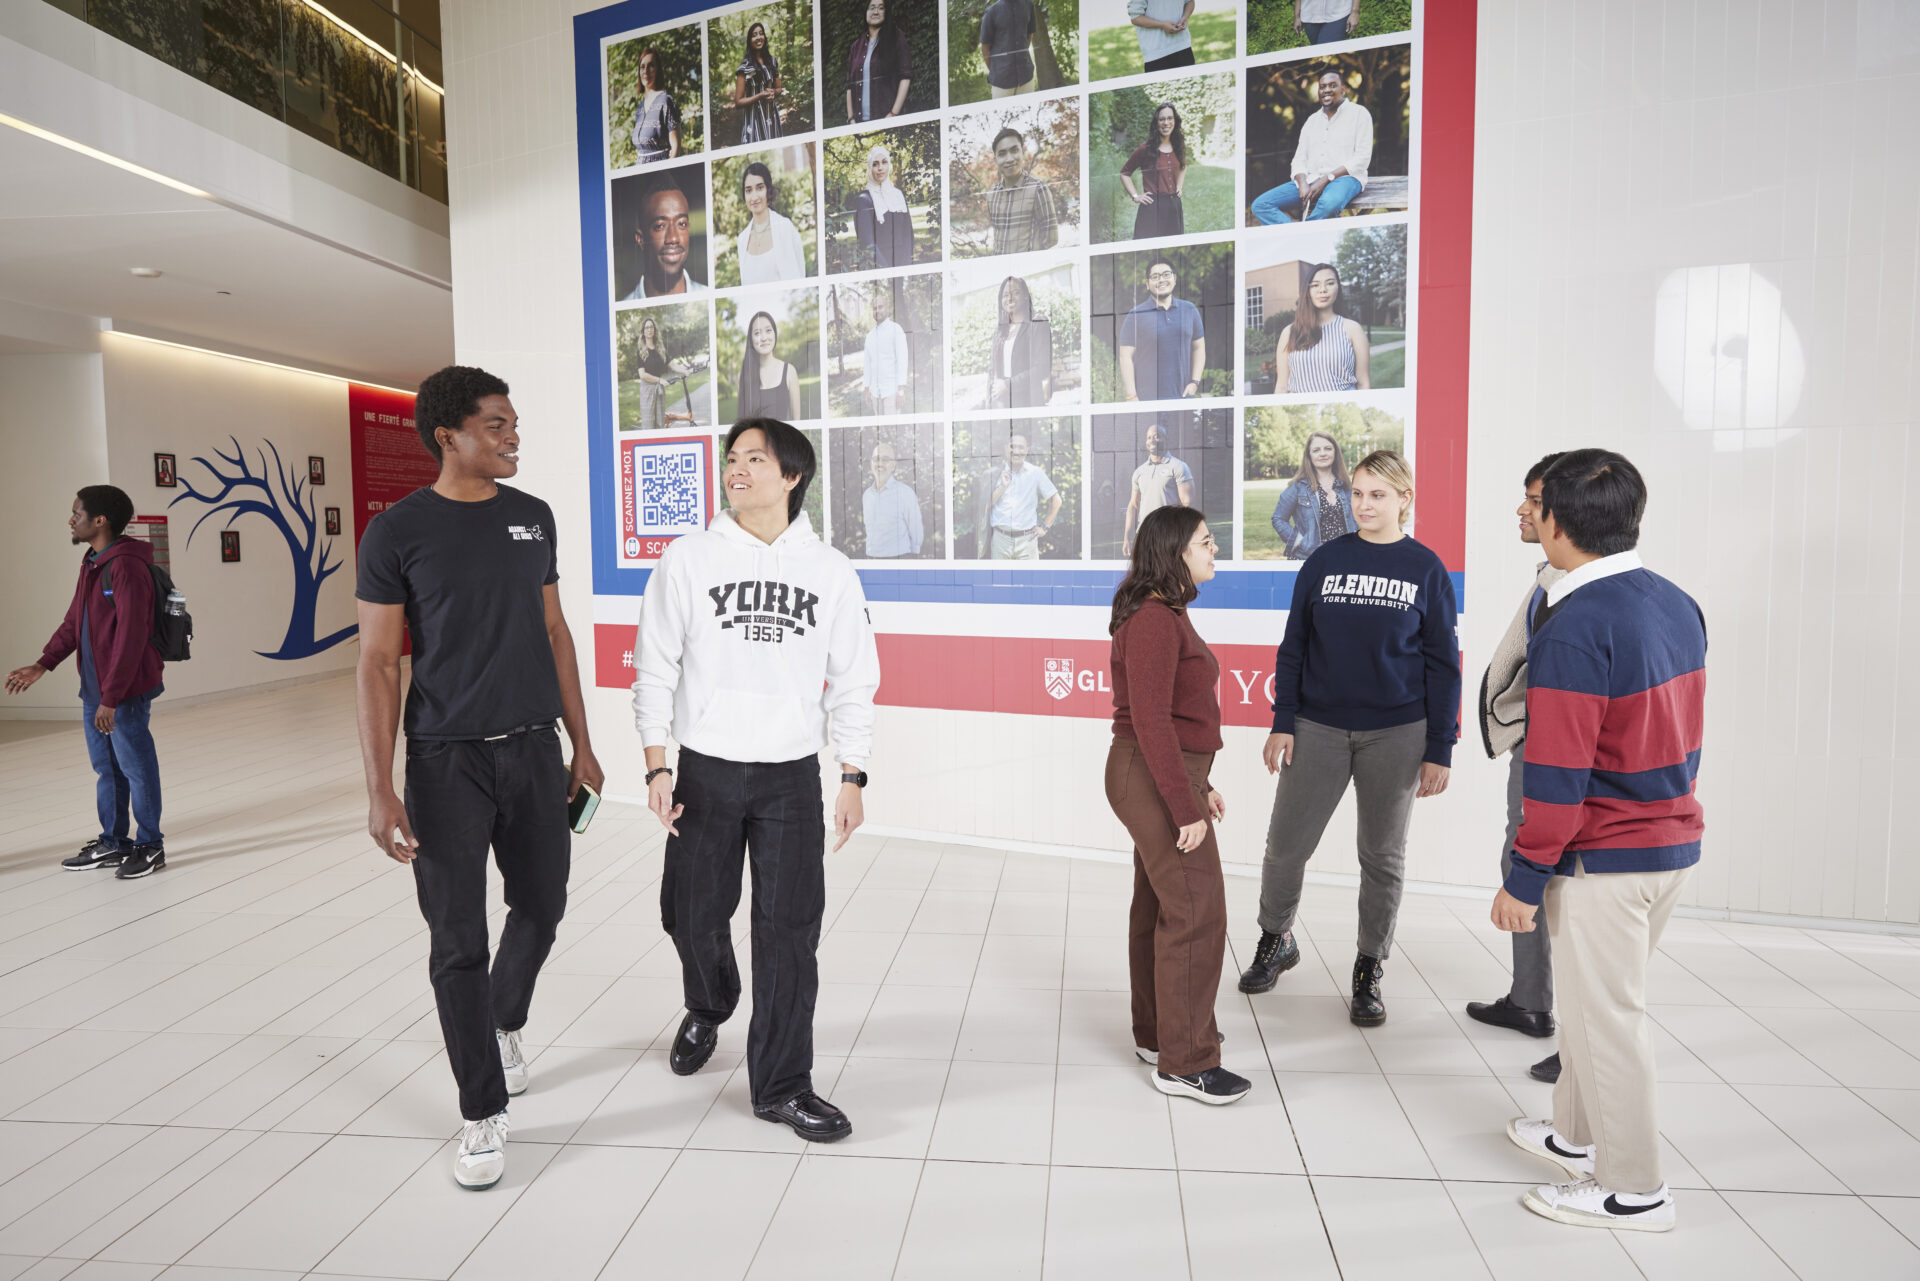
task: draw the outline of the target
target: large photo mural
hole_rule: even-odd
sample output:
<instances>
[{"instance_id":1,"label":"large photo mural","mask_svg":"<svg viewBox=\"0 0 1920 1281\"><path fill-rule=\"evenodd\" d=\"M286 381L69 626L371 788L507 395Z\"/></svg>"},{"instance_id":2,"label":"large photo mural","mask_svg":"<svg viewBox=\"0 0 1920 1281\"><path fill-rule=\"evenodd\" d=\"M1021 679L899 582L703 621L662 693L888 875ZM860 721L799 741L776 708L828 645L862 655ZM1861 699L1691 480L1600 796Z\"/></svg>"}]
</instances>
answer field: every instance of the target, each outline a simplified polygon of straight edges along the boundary
<instances>
[{"instance_id":1,"label":"large photo mural","mask_svg":"<svg viewBox=\"0 0 1920 1281\"><path fill-rule=\"evenodd\" d=\"M1105 607L1142 517L1167 503L1201 507L1221 541L1222 570L1196 607L1220 612L1243 698L1227 698L1229 721L1263 723L1262 677L1299 562L1328 531L1325 501L1367 451L1395 447L1415 459L1421 494L1416 534L1441 554L1459 581L1465 434L1465 259L1470 247L1472 42L1424 30L1420 4L1383 4L1361 27L1294 40L1287 0L1239 9L1202 0L788 0L693 9L667 19L660 3L615 5L575 19L583 275L592 456L597 683L629 685L636 600L662 549L716 514L718 442L735 419L761 413L797 422L820 447L810 518L862 571L889 667L882 703L1105 716Z\"/></svg>"}]
</instances>

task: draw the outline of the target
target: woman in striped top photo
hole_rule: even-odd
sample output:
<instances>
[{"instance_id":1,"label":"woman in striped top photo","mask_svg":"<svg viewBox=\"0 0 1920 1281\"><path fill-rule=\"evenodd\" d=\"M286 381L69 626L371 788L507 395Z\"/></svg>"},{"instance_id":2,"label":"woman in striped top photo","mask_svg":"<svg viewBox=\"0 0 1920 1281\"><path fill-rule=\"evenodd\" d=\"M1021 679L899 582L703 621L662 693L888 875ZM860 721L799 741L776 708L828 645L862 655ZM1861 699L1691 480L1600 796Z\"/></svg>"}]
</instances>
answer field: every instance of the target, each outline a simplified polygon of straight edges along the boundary
<instances>
[{"instance_id":1,"label":"woman in striped top photo","mask_svg":"<svg viewBox=\"0 0 1920 1281\"><path fill-rule=\"evenodd\" d=\"M1307 291L1307 305L1299 309L1293 322L1281 331L1276 352L1276 394L1365 390L1370 388L1370 350L1364 327L1336 311L1340 290L1339 272L1329 263L1313 267Z\"/></svg>"}]
</instances>

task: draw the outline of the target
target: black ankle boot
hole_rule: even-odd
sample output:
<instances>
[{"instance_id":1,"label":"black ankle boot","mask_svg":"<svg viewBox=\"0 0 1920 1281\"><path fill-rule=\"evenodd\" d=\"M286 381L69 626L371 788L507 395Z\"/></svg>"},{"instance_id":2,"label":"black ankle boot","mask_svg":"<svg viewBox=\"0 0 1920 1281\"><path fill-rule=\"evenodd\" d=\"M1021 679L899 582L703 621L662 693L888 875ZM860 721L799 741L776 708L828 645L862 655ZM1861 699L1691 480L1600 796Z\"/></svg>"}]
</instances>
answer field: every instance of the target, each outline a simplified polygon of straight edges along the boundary
<instances>
[{"instance_id":1,"label":"black ankle boot","mask_svg":"<svg viewBox=\"0 0 1920 1281\"><path fill-rule=\"evenodd\" d=\"M1358 953L1353 970L1350 1018L1353 1024L1364 1027L1378 1026L1386 1021L1386 1012L1381 996L1380 981L1383 971L1383 961Z\"/></svg>"},{"instance_id":2,"label":"black ankle boot","mask_svg":"<svg viewBox=\"0 0 1920 1281\"><path fill-rule=\"evenodd\" d=\"M1244 993L1255 994L1267 992L1275 986L1280 975L1298 963L1301 954L1290 930L1277 934L1263 930L1252 962L1245 970L1239 982L1239 990Z\"/></svg>"}]
</instances>

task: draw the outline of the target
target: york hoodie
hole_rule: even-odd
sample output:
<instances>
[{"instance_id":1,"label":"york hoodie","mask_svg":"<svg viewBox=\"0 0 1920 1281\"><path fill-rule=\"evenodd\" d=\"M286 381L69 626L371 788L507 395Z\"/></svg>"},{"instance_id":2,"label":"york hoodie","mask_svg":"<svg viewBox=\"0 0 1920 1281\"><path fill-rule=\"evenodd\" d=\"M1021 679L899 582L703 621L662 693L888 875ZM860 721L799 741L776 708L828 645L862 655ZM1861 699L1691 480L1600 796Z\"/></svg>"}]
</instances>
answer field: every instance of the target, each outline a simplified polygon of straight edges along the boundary
<instances>
[{"instance_id":1,"label":"york hoodie","mask_svg":"<svg viewBox=\"0 0 1920 1281\"><path fill-rule=\"evenodd\" d=\"M832 738L838 761L863 769L870 752L880 666L862 584L848 557L820 541L804 512L770 545L747 532L723 511L705 532L680 537L668 547L648 581L642 603L635 660L634 711L643 746L665 746L669 738L701 754L736 762L786 762L814 755Z\"/></svg>"}]
</instances>

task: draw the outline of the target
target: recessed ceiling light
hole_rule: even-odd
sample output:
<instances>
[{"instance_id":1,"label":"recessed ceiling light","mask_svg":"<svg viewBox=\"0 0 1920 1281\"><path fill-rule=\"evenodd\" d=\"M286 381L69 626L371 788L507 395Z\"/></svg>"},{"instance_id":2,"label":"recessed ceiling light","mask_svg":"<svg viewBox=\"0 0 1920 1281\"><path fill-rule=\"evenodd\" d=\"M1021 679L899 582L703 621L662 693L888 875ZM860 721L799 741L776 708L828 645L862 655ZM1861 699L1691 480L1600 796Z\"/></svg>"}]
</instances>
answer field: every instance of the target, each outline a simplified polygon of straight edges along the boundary
<instances>
[{"instance_id":1,"label":"recessed ceiling light","mask_svg":"<svg viewBox=\"0 0 1920 1281\"><path fill-rule=\"evenodd\" d=\"M139 278L148 279L159 278L164 273L159 269L148 267L134 267L130 269L132 275Z\"/></svg>"}]
</instances>

